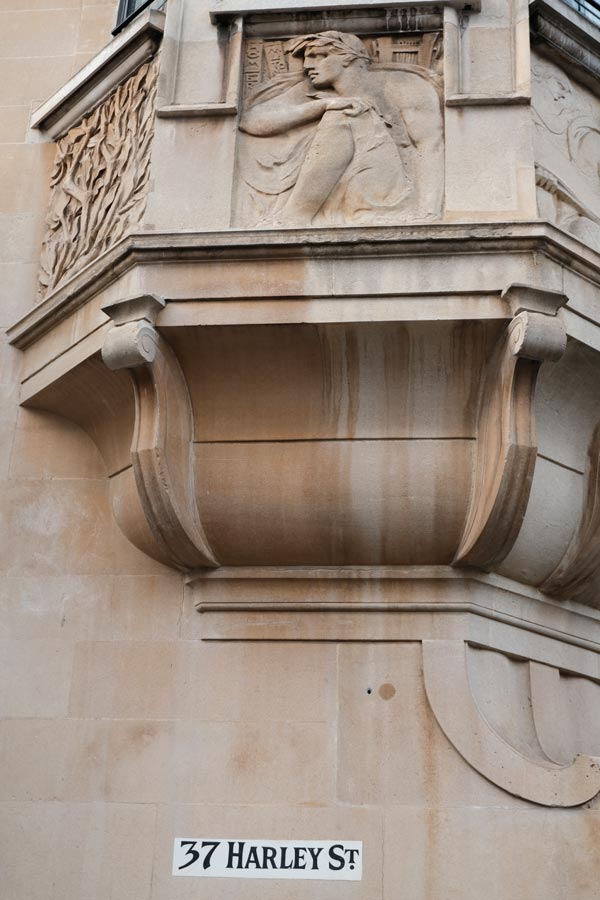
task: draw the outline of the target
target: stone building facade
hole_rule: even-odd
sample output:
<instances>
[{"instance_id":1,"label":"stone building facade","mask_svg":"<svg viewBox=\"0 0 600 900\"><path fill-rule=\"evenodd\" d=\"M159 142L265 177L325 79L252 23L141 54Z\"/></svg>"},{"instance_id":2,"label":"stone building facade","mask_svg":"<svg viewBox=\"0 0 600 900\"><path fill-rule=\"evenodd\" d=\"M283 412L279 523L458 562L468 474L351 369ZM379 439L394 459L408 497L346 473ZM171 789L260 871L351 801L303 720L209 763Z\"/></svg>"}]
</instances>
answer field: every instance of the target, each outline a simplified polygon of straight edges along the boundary
<instances>
[{"instance_id":1,"label":"stone building facade","mask_svg":"<svg viewBox=\"0 0 600 900\"><path fill-rule=\"evenodd\" d=\"M7 900L480 900L598 900L600 869L600 28L594 4L546 0L485 0L378 4L364 0L185 0L130 5L106 0L0 0L2 349L0 682L1 894Z\"/></svg>"}]
</instances>

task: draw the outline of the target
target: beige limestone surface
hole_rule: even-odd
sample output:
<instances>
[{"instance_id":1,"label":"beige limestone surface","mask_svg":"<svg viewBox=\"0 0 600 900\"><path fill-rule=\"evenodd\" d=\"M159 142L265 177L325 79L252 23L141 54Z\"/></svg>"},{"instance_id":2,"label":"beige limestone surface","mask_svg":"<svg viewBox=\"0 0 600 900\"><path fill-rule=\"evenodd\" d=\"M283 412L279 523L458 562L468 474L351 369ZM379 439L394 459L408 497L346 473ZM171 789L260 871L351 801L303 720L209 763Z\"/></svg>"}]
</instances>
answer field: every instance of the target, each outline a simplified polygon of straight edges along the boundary
<instances>
[{"instance_id":1,"label":"beige limestone surface","mask_svg":"<svg viewBox=\"0 0 600 900\"><path fill-rule=\"evenodd\" d=\"M0 324L4 330L28 315L14 346L3 340L0 361L0 895L7 900L337 900L597 900L600 877L598 766L600 751L600 631L597 575L600 265L592 226L598 213L597 94L561 73L561 59L529 58L528 5L524 0L484 0L470 17L448 4L430 28L443 31L443 161L430 179L445 188L437 222L249 231L239 212L242 93L234 93L237 25L215 24L202 0L168 0L145 210L136 233L92 260L31 312L36 295L55 144L29 125L31 113L111 40L116 0L0 0ZM360 883L173 878L172 840L181 836L364 841L364 875ZM128 370L109 371L99 356L112 325L102 307L151 293L169 301L138 345L138 402L171 379L155 405L167 455L161 494L143 466L153 441L135 443L137 487L130 448L140 420ZM200 525L221 567L183 573L161 562L183 537L157 531L156 507L176 495L180 523ZM487 566L452 567L473 504L473 520L489 500L510 509L476 544L484 558L505 539L507 553ZM268 40L340 28L370 40L383 31L354 9L323 22L313 5L304 19L268 24ZM578 753L577 802L564 809L566 793L507 787L496 748L533 782L567 782ZM566 99L585 166L570 158L568 132L541 127L538 113ZM481 413L482 384L503 387L490 424ZM529 334L507 341L523 302ZM529 500L521 512L504 485L504 477ZM505 290L516 281L543 292L533 297ZM400 15L415 4L398 2L387 20Z\"/></svg>"}]
</instances>

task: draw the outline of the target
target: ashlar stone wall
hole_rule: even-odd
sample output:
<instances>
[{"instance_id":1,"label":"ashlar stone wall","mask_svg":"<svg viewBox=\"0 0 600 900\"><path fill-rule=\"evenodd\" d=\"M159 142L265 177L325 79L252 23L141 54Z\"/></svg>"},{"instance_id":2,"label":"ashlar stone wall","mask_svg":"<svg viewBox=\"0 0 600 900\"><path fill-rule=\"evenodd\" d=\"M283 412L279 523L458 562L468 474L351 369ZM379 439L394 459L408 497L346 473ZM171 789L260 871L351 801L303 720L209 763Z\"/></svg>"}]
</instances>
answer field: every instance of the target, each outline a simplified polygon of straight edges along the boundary
<instances>
[{"instance_id":1,"label":"ashlar stone wall","mask_svg":"<svg viewBox=\"0 0 600 900\"><path fill-rule=\"evenodd\" d=\"M414 75L435 136L423 140L436 161L426 213L416 204L403 220L345 221L358 211L348 203L309 223L281 197L257 212L256 141L281 110L252 116L251 88L271 92L279 75L296 90L307 66L290 52L283 68L279 33L306 48L307 2L281 25L282 2L249 23L243 40L235 8L225 20L201 0L168 0L146 204L133 224L73 266L74 279L54 284L47 219L78 207L72 182L56 173L56 144L46 130L30 128L30 115L111 40L116 0L0 0L0 325L12 332L1 347L0 382L0 896L9 900L598 900L600 877L600 681L597 586L598 338L600 262L588 225L561 229L560 207L571 196L537 172L555 218L536 205L536 162L549 166L551 139L531 113L528 3L486 0L468 16L457 2L419 11L424 32L407 44L420 73L403 69L365 11L346 32L365 39L380 91L397 113ZM363 841L363 877L359 882L173 877L173 840L179 838ZM535 59L537 111L565 99L555 64ZM394 127L363 99L322 113L367 113L381 142ZM399 142L419 182L428 163L405 135ZM586 115L598 112L589 87L569 89L587 98ZM576 575L584 581L584 595L564 594ZM501 490L506 481L521 485L523 499ZM273 69L251 69L257 54ZM389 98L385 72L398 79ZM203 564L188 563L191 544ZM158 457L160 479L147 476Z\"/></svg>"}]
</instances>

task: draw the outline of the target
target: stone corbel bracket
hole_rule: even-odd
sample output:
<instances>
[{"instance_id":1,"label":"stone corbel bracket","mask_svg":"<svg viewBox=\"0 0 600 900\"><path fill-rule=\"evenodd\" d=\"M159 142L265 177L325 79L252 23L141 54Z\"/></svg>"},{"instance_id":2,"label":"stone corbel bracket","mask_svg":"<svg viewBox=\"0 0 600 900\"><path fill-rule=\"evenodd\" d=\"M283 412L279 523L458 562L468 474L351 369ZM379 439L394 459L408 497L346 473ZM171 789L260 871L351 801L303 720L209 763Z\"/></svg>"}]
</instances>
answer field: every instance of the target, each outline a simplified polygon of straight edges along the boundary
<instances>
[{"instance_id":1,"label":"stone corbel bracket","mask_svg":"<svg viewBox=\"0 0 600 900\"><path fill-rule=\"evenodd\" d=\"M470 766L494 784L513 795L537 804L550 807L575 807L590 801L600 790L600 758L578 755L571 765L562 766L542 759L537 760L529 759L507 743L490 725L480 712L470 686L466 657L467 645L462 641L433 641L423 641L423 669L426 694L432 711L445 736Z\"/></svg>"},{"instance_id":2,"label":"stone corbel bracket","mask_svg":"<svg viewBox=\"0 0 600 900\"><path fill-rule=\"evenodd\" d=\"M154 295L144 295L105 306L104 311L113 321L102 350L103 360L110 370L128 369L132 379L135 397L135 422L131 450L132 467L138 494L146 521L163 560L185 571L218 565L202 527L196 501L193 460L193 416L187 384L178 361L171 347L153 326L165 302ZM135 534L141 530L138 526L121 523L128 537L136 544Z\"/></svg>"},{"instance_id":3,"label":"stone corbel bracket","mask_svg":"<svg viewBox=\"0 0 600 900\"><path fill-rule=\"evenodd\" d=\"M514 284L502 294L513 310L513 318L498 343L488 365L480 400L477 430L477 453L472 494L464 531L453 564L490 570L508 555L520 530L528 504L537 454L536 433L533 405L537 376L542 362L559 360L566 348L566 332L556 313L567 300L564 294Z\"/></svg>"},{"instance_id":4,"label":"stone corbel bracket","mask_svg":"<svg viewBox=\"0 0 600 900\"><path fill-rule=\"evenodd\" d=\"M563 558L557 567L540 587L541 591L552 596L565 597L600 608L600 422L595 429L588 452L585 492L581 522L571 541Z\"/></svg>"}]
</instances>

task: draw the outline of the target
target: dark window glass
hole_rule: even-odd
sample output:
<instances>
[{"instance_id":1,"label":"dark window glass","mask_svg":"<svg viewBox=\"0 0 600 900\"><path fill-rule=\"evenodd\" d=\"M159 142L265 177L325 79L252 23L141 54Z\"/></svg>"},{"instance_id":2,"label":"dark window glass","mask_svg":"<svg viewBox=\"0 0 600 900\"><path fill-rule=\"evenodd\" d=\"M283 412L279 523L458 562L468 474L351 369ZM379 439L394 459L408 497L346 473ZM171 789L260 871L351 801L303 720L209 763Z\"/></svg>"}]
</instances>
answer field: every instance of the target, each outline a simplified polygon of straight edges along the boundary
<instances>
[{"instance_id":1,"label":"dark window glass","mask_svg":"<svg viewBox=\"0 0 600 900\"><path fill-rule=\"evenodd\" d=\"M152 5L163 5L161 4L156 4L156 0L120 0L117 17L117 24L112 34L118 33L124 26L140 12L144 9Z\"/></svg>"}]
</instances>

